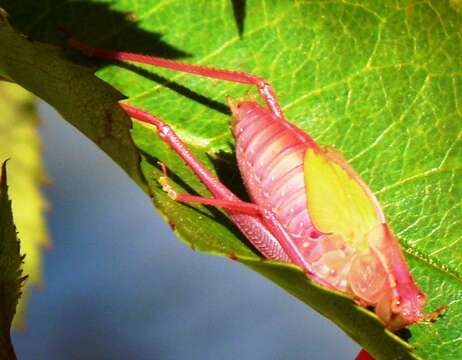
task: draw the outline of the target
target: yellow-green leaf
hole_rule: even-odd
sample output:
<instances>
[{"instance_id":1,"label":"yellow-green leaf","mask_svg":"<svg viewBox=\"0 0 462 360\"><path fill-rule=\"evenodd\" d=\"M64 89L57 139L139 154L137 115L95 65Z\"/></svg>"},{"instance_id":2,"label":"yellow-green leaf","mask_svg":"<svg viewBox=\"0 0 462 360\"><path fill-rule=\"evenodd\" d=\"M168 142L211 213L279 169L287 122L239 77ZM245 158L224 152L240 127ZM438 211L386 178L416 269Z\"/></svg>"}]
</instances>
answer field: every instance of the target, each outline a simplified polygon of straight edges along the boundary
<instances>
[{"instance_id":1,"label":"yellow-green leaf","mask_svg":"<svg viewBox=\"0 0 462 360\"><path fill-rule=\"evenodd\" d=\"M41 157L41 144L38 132L39 123L36 111L36 97L16 84L0 81L0 162L10 158L8 165L9 175L9 194L12 200L13 212L17 229L22 242L22 251L26 256L24 266L24 270L29 276L26 287L20 301L13 325L20 328L24 325L24 315L30 286L39 286L42 282L42 247L49 245L48 231L44 214L47 207L46 202L42 195L40 188L46 179Z\"/></svg>"},{"instance_id":2,"label":"yellow-green leaf","mask_svg":"<svg viewBox=\"0 0 462 360\"><path fill-rule=\"evenodd\" d=\"M23 258L20 253L20 244L17 235L12 213L11 202L9 199L6 173L6 161L1 165L0 192L0 360L15 360L16 358L13 347L11 342L10 331L11 326L21 292L21 285L24 280L23 271L21 265Z\"/></svg>"}]
</instances>

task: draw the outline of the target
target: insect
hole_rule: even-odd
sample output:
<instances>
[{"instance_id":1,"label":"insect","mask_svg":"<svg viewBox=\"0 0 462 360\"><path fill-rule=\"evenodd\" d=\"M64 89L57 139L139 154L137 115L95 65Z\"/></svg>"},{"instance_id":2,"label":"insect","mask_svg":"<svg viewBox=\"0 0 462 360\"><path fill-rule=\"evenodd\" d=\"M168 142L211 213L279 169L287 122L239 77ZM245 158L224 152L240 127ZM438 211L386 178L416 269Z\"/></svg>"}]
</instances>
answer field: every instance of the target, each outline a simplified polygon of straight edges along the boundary
<instances>
[{"instance_id":1,"label":"insect","mask_svg":"<svg viewBox=\"0 0 462 360\"><path fill-rule=\"evenodd\" d=\"M169 125L159 118L143 110L124 103L119 104L130 117L155 126L159 135L185 162L214 196L209 198L177 193L169 184L166 169L163 165L163 176L158 180L173 200L185 203L199 203L223 208L236 225L261 254L267 258L292 263L302 268L309 278L327 287L351 294L358 303L365 307L372 306L387 328L394 331L425 318L423 312L426 296L417 286L409 270L398 241L387 223L378 201L367 185L337 150L331 147L321 147L306 133L286 120L271 85L262 78L244 73L192 65L159 58L95 48L86 45L70 37L70 45L88 55L123 61L130 61L221 80L254 85L266 106L260 104L251 98L235 101L227 98L232 114L232 131L236 140L236 158L241 175L252 202L242 201L214 177L208 169L198 161Z\"/></svg>"}]
</instances>

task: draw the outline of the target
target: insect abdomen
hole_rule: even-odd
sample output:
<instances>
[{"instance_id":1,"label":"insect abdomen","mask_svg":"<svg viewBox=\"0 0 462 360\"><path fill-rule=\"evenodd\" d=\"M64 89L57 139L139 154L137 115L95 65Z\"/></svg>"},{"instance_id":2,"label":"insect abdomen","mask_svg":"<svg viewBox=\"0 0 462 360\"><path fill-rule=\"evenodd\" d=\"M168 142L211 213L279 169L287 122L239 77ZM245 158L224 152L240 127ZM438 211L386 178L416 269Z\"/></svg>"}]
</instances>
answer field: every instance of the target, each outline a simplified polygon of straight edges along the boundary
<instances>
[{"instance_id":1,"label":"insect abdomen","mask_svg":"<svg viewBox=\"0 0 462 360\"><path fill-rule=\"evenodd\" d=\"M234 120L233 129L236 139L236 152L238 164L247 190L254 202L274 212L281 223L292 238L307 260L315 260L320 255L316 248L320 246L319 237L323 235L313 227L308 213L303 169L304 155L308 147L319 147L309 136L285 121L279 119L259 104L250 101L240 103L238 115Z\"/></svg>"},{"instance_id":2,"label":"insect abdomen","mask_svg":"<svg viewBox=\"0 0 462 360\"><path fill-rule=\"evenodd\" d=\"M239 108L234 117L233 129L236 139L236 150L237 160L246 188L254 202L263 207L272 210L289 235L301 254L312 266L316 274L324 279L337 289L349 292L348 274L352 260L350 248L339 238L321 232L314 227L308 211L304 169L305 153L310 148L321 151L319 145L308 135L286 121L276 117L266 109L257 103L251 101L239 103Z\"/></svg>"}]
</instances>

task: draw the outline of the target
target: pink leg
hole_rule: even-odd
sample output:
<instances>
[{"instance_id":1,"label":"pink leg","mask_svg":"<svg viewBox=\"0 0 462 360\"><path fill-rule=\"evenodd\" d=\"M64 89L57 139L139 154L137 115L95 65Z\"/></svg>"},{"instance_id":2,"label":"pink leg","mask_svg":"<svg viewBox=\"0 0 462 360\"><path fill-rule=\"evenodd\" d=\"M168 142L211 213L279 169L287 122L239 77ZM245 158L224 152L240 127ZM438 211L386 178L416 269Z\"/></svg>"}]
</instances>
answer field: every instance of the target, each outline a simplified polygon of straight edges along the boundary
<instances>
[{"instance_id":1,"label":"pink leg","mask_svg":"<svg viewBox=\"0 0 462 360\"><path fill-rule=\"evenodd\" d=\"M91 56L95 56L117 60L126 61L131 61L141 63L149 64L157 67L166 68L173 70L222 80L239 83L255 85L259 93L275 116L284 120L282 110L277 100L275 92L271 85L265 79L246 73L217 69L183 63L165 59L123 52L105 50L92 47L80 42L71 36L69 40L70 45Z\"/></svg>"},{"instance_id":2,"label":"pink leg","mask_svg":"<svg viewBox=\"0 0 462 360\"><path fill-rule=\"evenodd\" d=\"M167 170L165 164L160 163L163 172L163 176L159 179L159 183L162 185L162 189L169 195L169 197L176 201L184 203L195 203L204 205L208 205L217 207L221 207L229 210L250 215L257 216L261 215L260 209L258 205L251 203L244 202L239 200L226 200L214 198L208 198L186 194L181 194L176 192L168 182Z\"/></svg>"},{"instance_id":3,"label":"pink leg","mask_svg":"<svg viewBox=\"0 0 462 360\"><path fill-rule=\"evenodd\" d=\"M285 252L293 262L304 270L310 278L314 278L317 282L322 284L327 287L332 288L332 286L315 275L310 264L305 259L301 254L298 249L293 243L289 235L276 217L273 212L257 205L239 200L224 200L178 193L169 185L165 165L161 163L164 175L159 180L164 189L173 200L184 203L193 203L205 205L209 205L226 209L230 211L254 216L258 216L262 218L264 224L269 228L271 232L278 240Z\"/></svg>"},{"instance_id":4,"label":"pink leg","mask_svg":"<svg viewBox=\"0 0 462 360\"><path fill-rule=\"evenodd\" d=\"M166 166L162 163L160 163L164 175L158 180L163 187L163 190L168 193L170 197L174 200L185 203L194 203L219 207L226 209L230 211L249 215L254 217L258 216L262 219L264 224L276 238L279 243L294 264L302 268L310 278L314 279L319 283L327 287L332 288L327 282L315 275L310 264L306 260L294 244L290 236L278 220L273 212L255 204L242 201L236 197L236 200L230 200L214 199L186 194L178 194L168 183L168 179ZM189 162L188 165L192 166Z\"/></svg>"},{"instance_id":5,"label":"pink leg","mask_svg":"<svg viewBox=\"0 0 462 360\"><path fill-rule=\"evenodd\" d=\"M201 181L216 198L227 201L238 202L242 202L237 197L209 172L191 152L171 128L160 119L142 110L126 104L119 103L129 116L146 123L154 125L157 129L160 137L181 157ZM228 214L234 222L247 238L260 252L264 257L285 262L292 262L278 240L265 225L262 221L259 216L245 214L228 211Z\"/></svg>"},{"instance_id":6,"label":"pink leg","mask_svg":"<svg viewBox=\"0 0 462 360\"><path fill-rule=\"evenodd\" d=\"M119 103L129 116L146 123L153 125L157 128L159 136L174 149L177 154L183 159L198 177L201 181L210 191L216 198L225 200L238 201L239 199L218 180L213 175L209 170L202 165L198 159L194 156L183 142L178 137L170 126L158 118L142 110L127 104Z\"/></svg>"}]
</instances>

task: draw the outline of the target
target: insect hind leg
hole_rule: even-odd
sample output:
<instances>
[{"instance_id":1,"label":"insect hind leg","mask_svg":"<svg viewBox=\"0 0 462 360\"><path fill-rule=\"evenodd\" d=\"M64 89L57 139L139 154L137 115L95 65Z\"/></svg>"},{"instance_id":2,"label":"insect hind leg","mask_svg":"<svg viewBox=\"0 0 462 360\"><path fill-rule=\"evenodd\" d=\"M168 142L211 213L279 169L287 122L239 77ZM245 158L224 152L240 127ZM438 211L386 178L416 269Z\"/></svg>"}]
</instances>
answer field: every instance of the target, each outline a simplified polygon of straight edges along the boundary
<instances>
[{"instance_id":1,"label":"insect hind leg","mask_svg":"<svg viewBox=\"0 0 462 360\"><path fill-rule=\"evenodd\" d=\"M255 204L245 205L246 203L242 201L215 177L191 152L175 133L171 127L159 118L145 111L127 104L119 103L129 116L145 123L153 125L157 128L159 136L177 153L213 195L216 199L209 199L188 195L182 200L194 200L198 203L213 205L223 207L234 222L247 238L266 258L286 262L292 262L284 248L284 242L268 228L267 224L259 214L255 214L255 209L261 210ZM162 182L166 183L167 178L165 168ZM178 195L186 195L171 192L172 196L178 198ZM236 211L236 203L241 209ZM168 192L173 189L167 188Z\"/></svg>"},{"instance_id":2,"label":"insect hind leg","mask_svg":"<svg viewBox=\"0 0 462 360\"><path fill-rule=\"evenodd\" d=\"M302 268L309 278L314 279L319 283L330 288L329 284L315 274L310 265L294 244L289 235L272 211L252 203L248 203L241 200L216 178L208 170L191 152L176 134L170 126L157 117L147 112L127 104L119 103L128 115L143 122L154 125L157 129L160 136L186 163L216 198L212 199L185 194L178 194L168 183L166 167L162 164L163 175L160 181L164 188L174 200L187 203L196 203L221 207L227 210L230 216L252 244L256 244L257 249L267 258L294 263ZM263 244L255 234L264 234L266 239Z\"/></svg>"}]
</instances>

